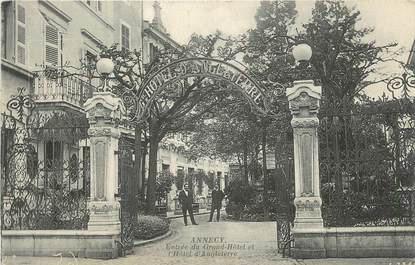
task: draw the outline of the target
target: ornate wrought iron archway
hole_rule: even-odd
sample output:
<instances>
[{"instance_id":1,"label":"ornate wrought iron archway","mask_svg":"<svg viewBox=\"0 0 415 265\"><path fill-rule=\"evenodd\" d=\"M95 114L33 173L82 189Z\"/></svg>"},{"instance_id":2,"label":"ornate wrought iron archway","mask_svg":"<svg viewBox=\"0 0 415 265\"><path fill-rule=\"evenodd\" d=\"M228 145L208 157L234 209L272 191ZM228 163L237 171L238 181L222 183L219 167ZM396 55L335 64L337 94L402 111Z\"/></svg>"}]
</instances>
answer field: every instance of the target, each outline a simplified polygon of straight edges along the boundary
<instances>
[{"instance_id":1,"label":"ornate wrought iron archway","mask_svg":"<svg viewBox=\"0 0 415 265\"><path fill-rule=\"evenodd\" d=\"M148 114L152 104L157 97L166 87L182 79L195 77L208 78L223 81L235 88L246 98L251 107L259 114L264 116L269 114L269 103L267 94L261 84L240 68L228 62L212 58L193 57L191 58L180 59L172 62L162 67L150 75L140 86L137 93L131 91L127 91L122 95L125 104L130 106L130 109L135 109L131 121L142 122Z\"/></svg>"}]
</instances>

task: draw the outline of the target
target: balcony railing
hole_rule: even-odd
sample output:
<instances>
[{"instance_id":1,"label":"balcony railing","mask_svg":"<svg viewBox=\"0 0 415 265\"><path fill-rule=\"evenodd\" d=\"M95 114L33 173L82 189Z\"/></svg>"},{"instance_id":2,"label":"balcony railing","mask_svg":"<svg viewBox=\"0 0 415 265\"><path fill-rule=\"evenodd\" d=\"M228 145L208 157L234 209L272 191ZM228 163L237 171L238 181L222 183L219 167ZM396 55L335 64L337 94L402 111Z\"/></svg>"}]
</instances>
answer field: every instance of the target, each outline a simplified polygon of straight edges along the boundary
<instances>
[{"instance_id":1,"label":"balcony railing","mask_svg":"<svg viewBox=\"0 0 415 265\"><path fill-rule=\"evenodd\" d=\"M87 82L75 76L52 78L41 72L35 75L34 82L34 87L33 94L34 99L38 102L65 102L81 107L86 100L92 96L92 92L96 90L94 86Z\"/></svg>"}]
</instances>

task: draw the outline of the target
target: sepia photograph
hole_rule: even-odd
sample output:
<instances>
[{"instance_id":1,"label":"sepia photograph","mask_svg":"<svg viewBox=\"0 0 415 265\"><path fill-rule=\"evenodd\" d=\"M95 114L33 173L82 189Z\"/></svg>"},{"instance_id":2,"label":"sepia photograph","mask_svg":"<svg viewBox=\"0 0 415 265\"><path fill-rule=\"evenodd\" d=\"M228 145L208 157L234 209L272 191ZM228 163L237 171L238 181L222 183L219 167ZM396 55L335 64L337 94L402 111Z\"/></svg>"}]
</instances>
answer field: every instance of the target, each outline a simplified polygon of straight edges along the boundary
<instances>
[{"instance_id":1,"label":"sepia photograph","mask_svg":"<svg viewBox=\"0 0 415 265\"><path fill-rule=\"evenodd\" d=\"M0 265L347 265L415 265L415 0L43 0L1 0L0 151L1 230Z\"/></svg>"}]
</instances>

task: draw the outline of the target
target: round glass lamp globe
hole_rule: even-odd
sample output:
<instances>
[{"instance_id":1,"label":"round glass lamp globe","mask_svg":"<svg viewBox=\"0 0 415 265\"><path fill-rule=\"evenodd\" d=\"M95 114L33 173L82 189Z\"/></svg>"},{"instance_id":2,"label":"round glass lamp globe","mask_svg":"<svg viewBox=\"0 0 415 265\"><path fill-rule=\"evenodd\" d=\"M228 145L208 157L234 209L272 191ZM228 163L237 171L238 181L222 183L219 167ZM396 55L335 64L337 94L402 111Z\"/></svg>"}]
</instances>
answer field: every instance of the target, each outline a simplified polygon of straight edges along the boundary
<instances>
[{"instance_id":1,"label":"round glass lamp globe","mask_svg":"<svg viewBox=\"0 0 415 265\"><path fill-rule=\"evenodd\" d=\"M113 71L114 67L114 64L110 58L101 58L96 64L96 68L99 74L104 74L108 75L109 74Z\"/></svg>"},{"instance_id":2,"label":"round glass lamp globe","mask_svg":"<svg viewBox=\"0 0 415 265\"><path fill-rule=\"evenodd\" d=\"M311 59L312 55L312 50L310 46L308 44L302 43L303 44L299 44L293 47L292 53L294 57L297 62L304 61L308 61Z\"/></svg>"}]
</instances>

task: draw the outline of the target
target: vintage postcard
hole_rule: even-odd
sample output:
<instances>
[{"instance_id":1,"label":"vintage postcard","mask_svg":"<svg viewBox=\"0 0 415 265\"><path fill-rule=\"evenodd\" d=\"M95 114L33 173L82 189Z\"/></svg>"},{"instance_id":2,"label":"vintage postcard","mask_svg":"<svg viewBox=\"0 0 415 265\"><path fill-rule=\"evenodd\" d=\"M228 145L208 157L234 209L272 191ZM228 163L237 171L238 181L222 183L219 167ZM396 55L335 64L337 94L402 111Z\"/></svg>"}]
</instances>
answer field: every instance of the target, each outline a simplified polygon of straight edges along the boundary
<instances>
[{"instance_id":1,"label":"vintage postcard","mask_svg":"<svg viewBox=\"0 0 415 265\"><path fill-rule=\"evenodd\" d=\"M123 264L128 265L192 264L255 265L278 264L415 264L415 0L293 0L289 1L221 0L144 1L132 0L2 0L1 5L0 165L1 181L1 265Z\"/></svg>"}]
</instances>

